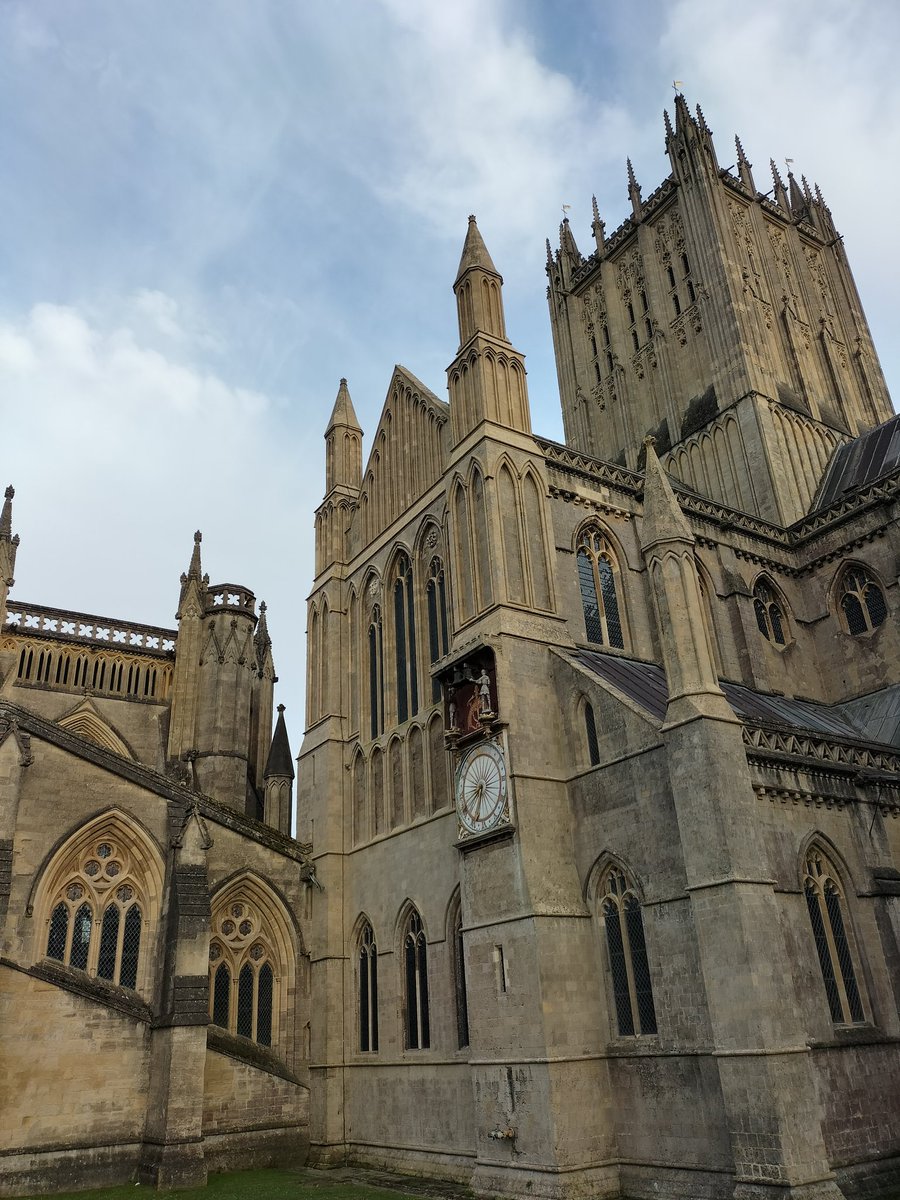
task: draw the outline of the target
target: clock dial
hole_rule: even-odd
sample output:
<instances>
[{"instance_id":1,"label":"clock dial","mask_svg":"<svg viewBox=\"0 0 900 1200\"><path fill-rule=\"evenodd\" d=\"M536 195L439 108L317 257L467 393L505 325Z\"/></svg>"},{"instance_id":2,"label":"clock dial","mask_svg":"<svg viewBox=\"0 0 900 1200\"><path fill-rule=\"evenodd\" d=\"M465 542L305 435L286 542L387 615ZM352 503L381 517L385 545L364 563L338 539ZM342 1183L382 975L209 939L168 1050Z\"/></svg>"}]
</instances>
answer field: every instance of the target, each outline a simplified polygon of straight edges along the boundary
<instances>
[{"instance_id":1,"label":"clock dial","mask_svg":"<svg viewBox=\"0 0 900 1200\"><path fill-rule=\"evenodd\" d=\"M457 772L456 787L457 811L462 831L470 835L485 832L493 828L508 816L507 805L507 777L505 761L502 751L492 743L472 748L461 762Z\"/></svg>"}]
</instances>

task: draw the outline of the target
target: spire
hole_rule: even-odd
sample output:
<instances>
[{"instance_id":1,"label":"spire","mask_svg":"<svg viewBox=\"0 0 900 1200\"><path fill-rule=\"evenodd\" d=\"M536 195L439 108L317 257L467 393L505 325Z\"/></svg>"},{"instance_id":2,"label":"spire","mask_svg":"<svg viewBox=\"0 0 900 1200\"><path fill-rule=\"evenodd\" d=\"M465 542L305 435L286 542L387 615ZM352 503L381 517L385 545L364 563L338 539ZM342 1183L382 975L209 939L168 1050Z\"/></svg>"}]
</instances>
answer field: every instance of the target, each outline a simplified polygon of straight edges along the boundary
<instances>
[{"instance_id":1,"label":"spire","mask_svg":"<svg viewBox=\"0 0 900 1200\"><path fill-rule=\"evenodd\" d=\"M788 171L789 199L791 215L797 219L808 219L809 215L807 204L803 192L797 182L792 171Z\"/></svg>"},{"instance_id":2,"label":"spire","mask_svg":"<svg viewBox=\"0 0 900 1200\"><path fill-rule=\"evenodd\" d=\"M788 214L790 214L790 207L788 202L786 189L779 172L774 159L770 159L770 166L772 174L774 186L774 198L776 203Z\"/></svg>"},{"instance_id":3,"label":"spire","mask_svg":"<svg viewBox=\"0 0 900 1200\"><path fill-rule=\"evenodd\" d=\"M649 437L644 440L646 459L645 463L644 510L641 538L642 549L647 550L662 542L681 541L694 544L694 537L655 450L655 438Z\"/></svg>"},{"instance_id":4,"label":"spire","mask_svg":"<svg viewBox=\"0 0 900 1200\"><path fill-rule=\"evenodd\" d=\"M280 777L293 779L295 775L294 768L284 716L285 706L280 703L277 707L278 715L271 746L264 772L264 778L267 780L273 777Z\"/></svg>"},{"instance_id":5,"label":"spire","mask_svg":"<svg viewBox=\"0 0 900 1200\"><path fill-rule=\"evenodd\" d=\"M605 222L600 218L596 195L592 195L592 213L593 217L591 230L596 242L597 250L602 252L605 246Z\"/></svg>"},{"instance_id":6,"label":"spire","mask_svg":"<svg viewBox=\"0 0 900 1200\"><path fill-rule=\"evenodd\" d=\"M751 191L755 192L755 185L752 173L752 165L747 158L739 136L735 136L735 145L737 157L737 164L739 176L741 180Z\"/></svg>"},{"instance_id":7,"label":"spire","mask_svg":"<svg viewBox=\"0 0 900 1200\"><path fill-rule=\"evenodd\" d=\"M194 590L197 594L197 602L199 606L195 615L199 615L202 610L201 594L209 578L202 576L200 545L202 541L202 534L198 529L194 535L194 544L188 572L182 574L180 579L181 587L179 602L176 618L180 620L184 614L185 601L190 591Z\"/></svg>"},{"instance_id":8,"label":"spire","mask_svg":"<svg viewBox=\"0 0 900 1200\"><path fill-rule=\"evenodd\" d=\"M457 299L460 339L460 348L477 333L485 334L506 342L506 336L502 296L502 278L494 265L480 233L474 215L468 217L468 227L454 288Z\"/></svg>"},{"instance_id":9,"label":"spire","mask_svg":"<svg viewBox=\"0 0 900 1200\"><path fill-rule=\"evenodd\" d=\"M478 228L475 215L470 214L468 218L468 228L461 256L454 288L459 284L464 274L475 267L500 277L488 251Z\"/></svg>"},{"instance_id":10,"label":"spire","mask_svg":"<svg viewBox=\"0 0 900 1200\"><path fill-rule=\"evenodd\" d=\"M361 486L362 472L362 430L357 418L348 387L346 378L342 377L325 434L326 450L326 479L325 496L329 495L335 487L346 487L358 490Z\"/></svg>"},{"instance_id":11,"label":"spire","mask_svg":"<svg viewBox=\"0 0 900 1200\"><path fill-rule=\"evenodd\" d=\"M346 378L341 377L336 399L326 431L326 436L333 429L338 426L355 430L362 431L358 421L349 391Z\"/></svg>"},{"instance_id":12,"label":"spire","mask_svg":"<svg viewBox=\"0 0 900 1200\"><path fill-rule=\"evenodd\" d=\"M194 543L191 560L188 573L188 578L200 578L201 570L201 562L200 547L202 540L202 534L200 530L196 530L194 536Z\"/></svg>"},{"instance_id":13,"label":"spire","mask_svg":"<svg viewBox=\"0 0 900 1200\"><path fill-rule=\"evenodd\" d=\"M14 489L11 485L6 488L4 501L2 509L0 513L0 537L11 538L12 501L15 493Z\"/></svg>"},{"instance_id":14,"label":"spire","mask_svg":"<svg viewBox=\"0 0 900 1200\"><path fill-rule=\"evenodd\" d=\"M675 99L675 130L677 135L684 135L688 132L689 128L695 124L694 120L687 105L683 92L676 92Z\"/></svg>"},{"instance_id":15,"label":"spire","mask_svg":"<svg viewBox=\"0 0 900 1200\"><path fill-rule=\"evenodd\" d=\"M568 217L565 216L559 227L560 247L561 251L567 255L573 267L580 265L584 260L576 244L570 225Z\"/></svg>"},{"instance_id":16,"label":"spire","mask_svg":"<svg viewBox=\"0 0 900 1200\"><path fill-rule=\"evenodd\" d=\"M257 667L261 672L266 654L271 648L272 644L271 637L268 630L266 613L268 608L265 602L261 600L259 608L259 616L257 625L254 635L254 644L256 652Z\"/></svg>"},{"instance_id":17,"label":"spire","mask_svg":"<svg viewBox=\"0 0 900 1200\"><path fill-rule=\"evenodd\" d=\"M640 219L641 211L641 189L636 179L630 156L627 160L628 194L632 204L633 214L636 219Z\"/></svg>"}]
</instances>

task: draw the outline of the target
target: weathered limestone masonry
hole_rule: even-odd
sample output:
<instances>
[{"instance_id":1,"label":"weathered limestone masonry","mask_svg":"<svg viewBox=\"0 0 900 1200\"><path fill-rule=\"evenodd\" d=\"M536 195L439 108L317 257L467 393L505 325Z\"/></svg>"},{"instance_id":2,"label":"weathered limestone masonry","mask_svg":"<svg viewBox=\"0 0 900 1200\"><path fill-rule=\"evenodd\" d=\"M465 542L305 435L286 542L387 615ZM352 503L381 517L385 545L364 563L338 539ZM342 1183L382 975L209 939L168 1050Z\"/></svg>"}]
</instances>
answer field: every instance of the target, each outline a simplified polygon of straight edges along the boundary
<instances>
[{"instance_id":1,"label":"weathered limestone masonry","mask_svg":"<svg viewBox=\"0 0 900 1200\"><path fill-rule=\"evenodd\" d=\"M821 191L773 171L774 199L759 194L739 141L736 173L720 170L709 126L679 95L664 128L672 173L646 201L628 164L629 218L609 238L594 206L595 252L583 258L567 221L546 268L566 445L533 434L524 360L507 335L500 275L471 216L454 285L460 339L447 374L449 404L398 364L368 453L345 378L325 429L325 494L316 514L315 578L308 603L306 728L298 769L297 841L291 837L294 769L282 707L273 728L274 667L264 608L243 585L209 585L197 533L173 631L10 600L17 544L8 489L0 528L0 1195L127 1181L181 1188L227 1167L289 1162L358 1163L467 1182L479 1195L574 1200L810 1200L891 1197L900 1184L900 436L845 254Z\"/></svg>"},{"instance_id":2,"label":"weathered limestone masonry","mask_svg":"<svg viewBox=\"0 0 900 1200\"><path fill-rule=\"evenodd\" d=\"M630 218L608 239L595 207L595 253L584 259L564 221L558 251L548 251L549 297L567 445L532 435L523 357L507 338L500 275L471 217L455 282L460 344L448 372L449 405L402 367L395 368L367 459L346 379L326 429L326 493L316 519L316 576L309 601L307 730L300 756L298 819L321 888L311 892L311 1159L324 1163L348 1160L465 1180L481 1195L725 1198L888 1195L900 1182L899 1024L900 644L897 634L900 436L839 236L819 190L774 173L774 201L760 195L739 142L737 174L719 169L709 126L679 98L665 137L673 174L645 201L629 167Z\"/></svg>"},{"instance_id":3,"label":"weathered limestone masonry","mask_svg":"<svg viewBox=\"0 0 900 1200\"><path fill-rule=\"evenodd\" d=\"M11 488L0 521L0 671L0 885L3 923L0 977L0 1194L8 1195L135 1180L167 1189L203 1183L210 1169L305 1161L308 1113L308 987L303 926L306 918L308 849L290 838L292 768L283 714L271 737L273 666L265 620L245 587L210 588L200 566L199 533L189 571L183 578L177 632L7 601L17 540L11 537Z\"/></svg>"}]
</instances>

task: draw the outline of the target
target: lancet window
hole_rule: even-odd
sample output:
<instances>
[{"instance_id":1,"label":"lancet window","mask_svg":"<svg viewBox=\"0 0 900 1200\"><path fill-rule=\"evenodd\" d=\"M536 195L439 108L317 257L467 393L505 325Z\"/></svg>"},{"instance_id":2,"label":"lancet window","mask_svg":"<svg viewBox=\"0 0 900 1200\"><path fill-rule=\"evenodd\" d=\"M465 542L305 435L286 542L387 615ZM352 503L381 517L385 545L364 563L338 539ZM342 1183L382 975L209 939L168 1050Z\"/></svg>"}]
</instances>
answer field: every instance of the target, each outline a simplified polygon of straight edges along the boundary
<instances>
[{"instance_id":1,"label":"lancet window","mask_svg":"<svg viewBox=\"0 0 900 1200\"><path fill-rule=\"evenodd\" d=\"M358 1005L359 1027L359 1050L365 1052L378 1052L378 972L377 949L374 932L368 920L363 926L359 936L358 949Z\"/></svg>"},{"instance_id":2,"label":"lancet window","mask_svg":"<svg viewBox=\"0 0 900 1200\"><path fill-rule=\"evenodd\" d=\"M753 601L755 616L760 633L770 641L777 645L785 645L788 639L786 618L774 589L765 581L761 579L753 590Z\"/></svg>"},{"instance_id":3,"label":"lancet window","mask_svg":"<svg viewBox=\"0 0 900 1200\"><path fill-rule=\"evenodd\" d=\"M584 706L584 716L589 764L593 766L600 763L600 754L593 706L587 701Z\"/></svg>"},{"instance_id":4,"label":"lancet window","mask_svg":"<svg viewBox=\"0 0 900 1200\"><path fill-rule=\"evenodd\" d=\"M405 1045L407 1049L419 1049L428 1048L430 1043L429 1001L427 967L427 943L421 919L417 911L413 910L407 919L403 943L405 978L404 998L405 1002Z\"/></svg>"},{"instance_id":5,"label":"lancet window","mask_svg":"<svg viewBox=\"0 0 900 1200\"><path fill-rule=\"evenodd\" d=\"M612 866L605 875L600 895L600 910L604 927L616 1014L619 1036L637 1036L657 1033L657 1025L640 902L632 885L622 869Z\"/></svg>"},{"instance_id":6,"label":"lancet window","mask_svg":"<svg viewBox=\"0 0 900 1200\"><path fill-rule=\"evenodd\" d=\"M65 881L51 900L45 956L124 988L136 989L147 905L140 876L128 847L112 837L101 836L82 848L76 860L68 864Z\"/></svg>"},{"instance_id":7,"label":"lancet window","mask_svg":"<svg viewBox=\"0 0 900 1200\"><path fill-rule=\"evenodd\" d=\"M609 542L598 529L588 529L583 532L577 547L578 575L585 621L586 636L588 641L624 649L624 638L619 606L618 584L618 572L615 557Z\"/></svg>"},{"instance_id":8,"label":"lancet window","mask_svg":"<svg viewBox=\"0 0 900 1200\"><path fill-rule=\"evenodd\" d=\"M416 655L416 634L412 567L409 558L404 554L397 559L393 589L396 678L397 696L397 721L403 723L418 710L418 689Z\"/></svg>"},{"instance_id":9,"label":"lancet window","mask_svg":"<svg viewBox=\"0 0 900 1200\"><path fill-rule=\"evenodd\" d=\"M273 1045L277 1013L276 993L281 973L269 924L257 905L246 899L233 898L214 909L209 953L210 967L210 1014L213 1024L265 1046Z\"/></svg>"},{"instance_id":10,"label":"lancet window","mask_svg":"<svg viewBox=\"0 0 900 1200\"><path fill-rule=\"evenodd\" d=\"M445 573L442 560L437 556L433 556L429 569L429 576L426 586L426 594L429 630L429 646L430 660L432 664L449 652L449 634L447 610ZM432 701L435 702L441 699L441 687L437 678L432 679Z\"/></svg>"},{"instance_id":11,"label":"lancet window","mask_svg":"<svg viewBox=\"0 0 900 1200\"><path fill-rule=\"evenodd\" d=\"M845 899L837 871L818 847L812 847L806 857L803 885L820 967L833 1023L859 1023L865 1019L849 937Z\"/></svg>"},{"instance_id":12,"label":"lancet window","mask_svg":"<svg viewBox=\"0 0 900 1200\"><path fill-rule=\"evenodd\" d=\"M372 608L368 631L368 656L370 733L373 738L377 737L384 731L384 678L383 655L383 629L380 605L376 604Z\"/></svg>"},{"instance_id":13,"label":"lancet window","mask_svg":"<svg viewBox=\"0 0 900 1200\"><path fill-rule=\"evenodd\" d=\"M887 615L887 606L883 591L872 575L863 568L855 566L847 569L842 576L839 590L840 606L847 631L854 636L871 632L885 622Z\"/></svg>"}]
</instances>

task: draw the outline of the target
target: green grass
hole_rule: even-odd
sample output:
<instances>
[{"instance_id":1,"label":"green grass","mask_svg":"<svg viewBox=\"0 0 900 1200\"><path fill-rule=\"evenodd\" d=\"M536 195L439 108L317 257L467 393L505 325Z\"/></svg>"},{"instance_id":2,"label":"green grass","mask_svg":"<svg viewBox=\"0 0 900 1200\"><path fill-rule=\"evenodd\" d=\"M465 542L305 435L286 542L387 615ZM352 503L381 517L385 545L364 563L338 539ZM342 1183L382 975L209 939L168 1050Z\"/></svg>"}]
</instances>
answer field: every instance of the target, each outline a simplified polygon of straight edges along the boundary
<instances>
[{"instance_id":1,"label":"green grass","mask_svg":"<svg viewBox=\"0 0 900 1200\"><path fill-rule=\"evenodd\" d=\"M400 1193L341 1182L312 1182L297 1172L286 1169L268 1169L211 1175L207 1187L186 1189L171 1193L172 1200L396 1200ZM142 1192L149 1196L156 1194L152 1188L142 1188L133 1183L104 1189L53 1194L52 1200L138 1200ZM402 1200L416 1200L405 1193Z\"/></svg>"}]
</instances>

